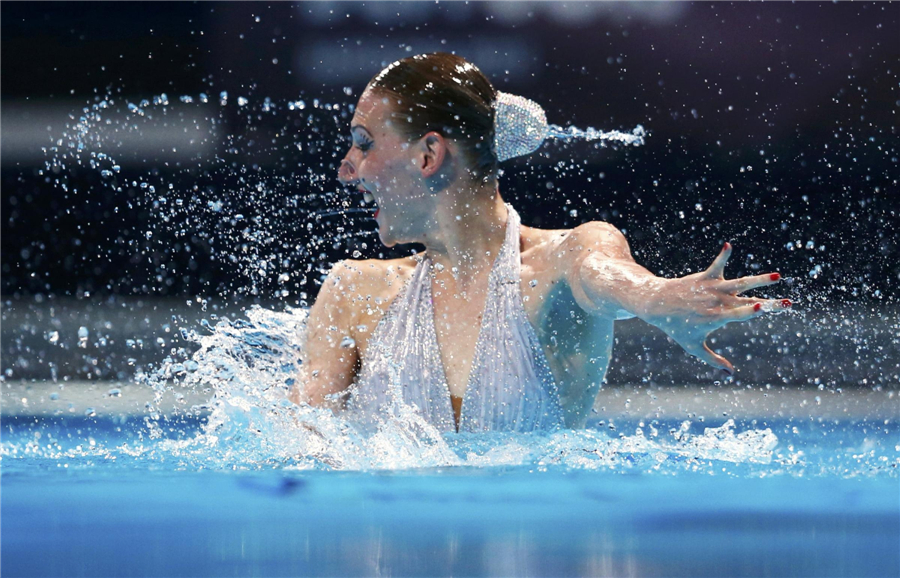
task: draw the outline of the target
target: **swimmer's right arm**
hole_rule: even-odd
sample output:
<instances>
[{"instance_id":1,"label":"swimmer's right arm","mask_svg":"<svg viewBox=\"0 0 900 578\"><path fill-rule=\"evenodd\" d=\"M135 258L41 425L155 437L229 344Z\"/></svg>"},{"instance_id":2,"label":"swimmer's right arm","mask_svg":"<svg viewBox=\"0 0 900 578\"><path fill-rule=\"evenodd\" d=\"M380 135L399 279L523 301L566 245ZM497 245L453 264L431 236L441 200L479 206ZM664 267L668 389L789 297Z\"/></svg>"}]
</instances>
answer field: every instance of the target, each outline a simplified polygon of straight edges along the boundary
<instances>
[{"instance_id":1,"label":"swimmer's right arm","mask_svg":"<svg viewBox=\"0 0 900 578\"><path fill-rule=\"evenodd\" d=\"M336 264L329 273L309 313L301 376L291 391L290 398L294 403L307 403L311 405L339 409L342 403L333 396L345 392L353 382L359 362L359 352L354 343L348 346L347 336L353 340L354 320L356 312L352 306L352 299L348 286L353 267L347 262L343 261Z\"/></svg>"}]
</instances>

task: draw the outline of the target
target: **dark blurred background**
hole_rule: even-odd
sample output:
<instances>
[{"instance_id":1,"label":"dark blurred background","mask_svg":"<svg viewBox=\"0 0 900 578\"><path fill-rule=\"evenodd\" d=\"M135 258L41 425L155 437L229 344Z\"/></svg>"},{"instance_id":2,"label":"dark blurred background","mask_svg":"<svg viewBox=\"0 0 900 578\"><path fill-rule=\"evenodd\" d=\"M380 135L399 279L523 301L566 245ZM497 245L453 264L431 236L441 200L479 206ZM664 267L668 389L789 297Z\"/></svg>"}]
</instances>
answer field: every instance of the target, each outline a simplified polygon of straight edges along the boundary
<instances>
[{"instance_id":1,"label":"dark blurred background","mask_svg":"<svg viewBox=\"0 0 900 578\"><path fill-rule=\"evenodd\" d=\"M119 341L138 331L166 333L200 300L224 309L255 302L274 307L309 303L332 262L349 257L393 257L416 248L383 249L363 215L334 212L360 204L354 195L340 190L332 177L345 146L350 106L371 77L396 58L437 50L458 52L482 68L499 89L535 99L557 125L629 130L641 123L650 133L643 148L547 143L538 154L505 164L501 188L530 226L568 227L597 218L623 229L639 262L661 275L676 276L706 267L726 239L736 246L729 277L779 269L788 281L772 293L796 300L799 310L831 312L815 339L826 338L845 311L862 312L890 323L881 350L842 342L832 346L872 367L888 361L896 383L894 286L900 278L897 251L900 5L884 3L830 3L482 2L154 3L2 3L2 227L3 365L6 378L45 375L58 343L68 340L72 361L50 363L55 370L90 377L123 377L124 358L97 349L87 362L51 308L126 308L134 321L117 327ZM857 363L844 380L866 380ZM776 340L790 352L797 339ZM77 135L82 116L92 129ZM772 356L772 341L765 342L761 355ZM53 318L63 336L52 341ZM648 352L647 344L634 346L635 356Z\"/></svg>"}]
</instances>

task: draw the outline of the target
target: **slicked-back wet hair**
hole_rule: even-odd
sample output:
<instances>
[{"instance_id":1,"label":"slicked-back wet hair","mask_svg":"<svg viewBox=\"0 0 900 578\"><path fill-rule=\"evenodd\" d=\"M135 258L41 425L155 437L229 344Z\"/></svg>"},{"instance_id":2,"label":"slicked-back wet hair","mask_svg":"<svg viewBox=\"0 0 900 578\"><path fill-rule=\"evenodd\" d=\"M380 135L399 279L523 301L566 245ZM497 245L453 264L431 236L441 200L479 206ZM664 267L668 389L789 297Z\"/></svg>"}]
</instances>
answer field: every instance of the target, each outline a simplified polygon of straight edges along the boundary
<instances>
[{"instance_id":1,"label":"slicked-back wet hair","mask_svg":"<svg viewBox=\"0 0 900 578\"><path fill-rule=\"evenodd\" d=\"M369 82L368 88L386 96L393 111L392 116L396 130L411 141L420 138L432 130L456 141L467 163L471 178L486 182L496 177L498 161L492 149L494 134L494 110L492 105L497 93L487 78L477 67L459 56L447 53L432 53L405 58L390 65Z\"/></svg>"}]
</instances>

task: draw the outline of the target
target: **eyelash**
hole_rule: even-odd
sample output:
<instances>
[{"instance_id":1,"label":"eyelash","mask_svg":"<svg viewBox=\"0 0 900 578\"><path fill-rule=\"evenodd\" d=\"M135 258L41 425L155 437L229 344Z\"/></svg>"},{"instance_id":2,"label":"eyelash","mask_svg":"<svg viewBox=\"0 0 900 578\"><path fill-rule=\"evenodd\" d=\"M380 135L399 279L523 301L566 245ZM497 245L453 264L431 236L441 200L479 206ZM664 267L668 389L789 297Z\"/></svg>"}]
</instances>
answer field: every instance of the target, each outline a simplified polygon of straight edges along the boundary
<instances>
[{"instance_id":1,"label":"eyelash","mask_svg":"<svg viewBox=\"0 0 900 578\"><path fill-rule=\"evenodd\" d=\"M373 145L373 141L364 137L360 137L360 142L356 146L364 153L368 151Z\"/></svg>"}]
</instances>

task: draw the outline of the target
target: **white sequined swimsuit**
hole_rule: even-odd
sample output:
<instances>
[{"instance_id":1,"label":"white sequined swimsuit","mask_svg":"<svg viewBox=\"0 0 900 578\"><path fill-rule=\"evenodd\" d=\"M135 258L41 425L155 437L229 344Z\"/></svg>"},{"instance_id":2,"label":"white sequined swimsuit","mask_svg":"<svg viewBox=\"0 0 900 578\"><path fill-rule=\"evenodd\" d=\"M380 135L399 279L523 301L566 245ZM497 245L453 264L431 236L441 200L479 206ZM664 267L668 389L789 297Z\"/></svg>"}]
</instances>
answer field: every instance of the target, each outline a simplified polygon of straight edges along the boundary
<instances>
[{"instance_id":1,"label":"white sequined swimsuit","mask_svg":"<svg viewBox=\"0 0 900 578\"><path fill-rule=\"evenodd\" d=\"M494 431L510 431L521 432L556 429L564 425L557 387L542 348L525 312L520 292L519 215L507 204L509 215L504 243L490 273L483 316L461 409L459 432ZM357 383L353 386L347 406L349 412L364 420L386 415L393 406L390 402L393 392L399 393L404 403L415 406L420 414L441 431L456 431L451 398L436 336L431 288L432 280L430 257L424 255L407 284L394 300L372 334Z\"/></svg>"}]
</instances>

